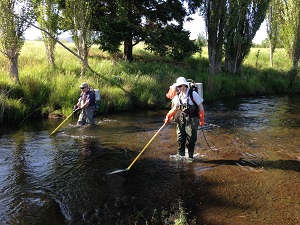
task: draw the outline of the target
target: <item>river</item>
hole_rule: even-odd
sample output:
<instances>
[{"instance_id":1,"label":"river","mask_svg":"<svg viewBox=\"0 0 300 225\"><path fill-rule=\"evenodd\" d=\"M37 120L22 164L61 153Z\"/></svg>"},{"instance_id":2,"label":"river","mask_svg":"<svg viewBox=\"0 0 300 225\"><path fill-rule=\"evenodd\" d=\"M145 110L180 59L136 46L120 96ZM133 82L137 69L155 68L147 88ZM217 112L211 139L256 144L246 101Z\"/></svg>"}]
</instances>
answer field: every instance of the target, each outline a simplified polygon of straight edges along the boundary
<instances>
[{"instance_id":1,"label":"river","mask_svg":"<svg viewBox=\"0 0 300 225\"><path fill-rule=\"evenodd\" d=\"M171 156L177 153L177 145L174 123L168 124L158 134L128 171L124 171L162 126L167 110L150 110L99 115L96 119L96 127L76 127L76 118L70 118L53 136L48 135L63 121L54 119L40 120L26 120L20 125L1 126L0 135L0 224L48 225L81 224L173 224L180 212L184 212L189 224L225 225L234 224L277 225L287 224L292 225L300 224L300 112L300 95L283 95L225 99L204 104L207 126L198 132L198 139L195 150L195 161L191 163L174 160ZM123 172L108 175L107 174L119 170Z\"/></svg>"}]
</instances>

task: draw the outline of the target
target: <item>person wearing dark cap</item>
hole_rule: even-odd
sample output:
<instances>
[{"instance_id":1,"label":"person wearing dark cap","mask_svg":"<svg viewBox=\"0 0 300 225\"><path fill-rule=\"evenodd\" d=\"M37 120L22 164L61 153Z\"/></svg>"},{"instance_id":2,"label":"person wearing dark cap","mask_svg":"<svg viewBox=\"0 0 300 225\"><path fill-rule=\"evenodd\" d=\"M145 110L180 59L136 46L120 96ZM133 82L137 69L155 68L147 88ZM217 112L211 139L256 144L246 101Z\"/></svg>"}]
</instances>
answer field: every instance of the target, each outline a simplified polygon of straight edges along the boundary
<instances>
[{"instance_id":1,"label":"person wearing dark cap","mask_svg":"<svg viewBox=\"0 0 300 225\"><path fill-rule=\"evenodd\" d=\"M96 107L95 98L95 94L93 91L89 90L88 85L87 83L82 83L80 86L81 92L80 96L76 105L81 111L77 124L77 125L81 126L84 125L95 125L94 114Z\"/></svg>"}]
</instances>

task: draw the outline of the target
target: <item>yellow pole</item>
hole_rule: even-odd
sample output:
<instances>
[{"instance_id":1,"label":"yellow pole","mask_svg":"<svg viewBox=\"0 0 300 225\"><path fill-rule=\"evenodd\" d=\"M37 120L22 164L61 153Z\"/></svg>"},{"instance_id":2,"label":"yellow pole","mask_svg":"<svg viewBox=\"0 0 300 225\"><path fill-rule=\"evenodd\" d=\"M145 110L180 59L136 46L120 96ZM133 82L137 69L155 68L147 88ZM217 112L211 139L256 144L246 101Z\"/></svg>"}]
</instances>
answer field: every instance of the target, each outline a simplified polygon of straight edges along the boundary
<instances>
[{"instance_id":1,"label":"yellow pole","mask_svg":"<svg viewBox=\"0 0 300 225\"><path fill-rule=\"evenodd\" d=\"M50 135L51 136L53 134L66 122L74 113L75 111L76 113L77 109L75 110L61 123Z\"/></svg>"},{"instance_id":2,"label":"yellow pole","mask_svg":"<svg viewBox=\"0 0 300 225\"><path fill-rule=\"evenodd\" d=\"M144 148L133 161L128 167L126 170L128 171L140 156L145 150L152 141L157 135L160 131L166 124L165 122L163 125L155 134L151 139L146 145Z\"/></svg>"}]
</instances>

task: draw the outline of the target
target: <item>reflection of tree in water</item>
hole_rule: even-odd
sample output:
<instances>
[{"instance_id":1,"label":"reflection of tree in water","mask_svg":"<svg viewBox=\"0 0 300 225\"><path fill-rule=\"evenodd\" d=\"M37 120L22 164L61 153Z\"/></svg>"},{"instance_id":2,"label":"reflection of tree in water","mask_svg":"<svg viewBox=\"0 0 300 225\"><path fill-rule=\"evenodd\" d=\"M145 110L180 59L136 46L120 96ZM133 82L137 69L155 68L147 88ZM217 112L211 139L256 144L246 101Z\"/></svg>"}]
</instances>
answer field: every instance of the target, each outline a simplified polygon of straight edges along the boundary
<instances>
[{"instance_id":1,"label":"reflection of tree in water","mask_svg":"<svg viewBox=\"0 0 300 225\"><path fill-rule=\"evenodd\" d=\"M19 133L18 133L14 136L15 140L15 144L16 148L14 152L13 150L13 159L12 168L15 173L14 180L17 187L21 189L26 185L26 183L28 176L26 172L27 171L27 167L25 158L26 150L24 138L24 136Z\"/></svg>"},{"instance_id":2,"label":"reflection of tree in water","mask_svg":"<svg viewBox=\"0 0 300 225\"><path fill-rule=\"evenodd\" d=\"M65 219L60 210L60 207L56 201L48 197L37 183L37 178L30 174L32 172L30 168L29 161L32 156L28 151L28 146L27 148L25 139L27 138L23 132L18 132L13 136L15 149L12 155L12 171L9 178L13 182L9 186L10 193L6 193L6 196L10 196L9 202L10 212L9 212L11 219L8 223L13 224L42 224L46 225L55 224L62 224Z\"/></svg>"}]
</instances>

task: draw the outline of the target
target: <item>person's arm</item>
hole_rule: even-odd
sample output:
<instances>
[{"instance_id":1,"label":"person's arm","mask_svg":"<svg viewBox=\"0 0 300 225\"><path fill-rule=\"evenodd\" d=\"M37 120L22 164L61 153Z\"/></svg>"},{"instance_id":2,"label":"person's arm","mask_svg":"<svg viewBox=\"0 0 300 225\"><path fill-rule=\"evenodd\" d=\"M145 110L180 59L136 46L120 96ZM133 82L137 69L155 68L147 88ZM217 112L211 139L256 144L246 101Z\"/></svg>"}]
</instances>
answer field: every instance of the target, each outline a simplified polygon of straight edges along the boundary
<instances>
[{"instance_id":1,"label":"person's arm","mask_svg":"<svg viewBox=\"0 0 300 225\"><path fill-rule=\"evenodd\" d=\"M199 108L199 112L198 113L200 121L199 119L199 125L201 126L205 125L204 118L204 108L202 103L201 102L198 106Z\"/></svg>"},{"instance_id":2,"label":"person's arm","mask_svg":"<svg viewBox=\"0 0 300 225\"><path fill-rule=\"evenodd\" d=\"M81 101L81 94L76 105L78 109L79 107L80 109Z\"/></svg>"},{"instance_id":3,"label":"person's arm","mask_svg":"<svg viewBox=\"0 0 300 225\"><path fill-rule=\"evenodd\" d=\"M78 104L79 109L83 109L89 106L90 102L90 97L88 94L86 97L86 100L84 104L82 104L82 97L80 97Z\"/></svg>"},{"instance_id":4,"label":"person's arm","mask_svg":"<svg viewBox=\"0 0 300 225\"><path fill-rule=\"evenodd\" d=\"M174 105L172 109L170 110L166 116L165 120L165 124L169 123L171 119L176 113L177 111L177 107Z\"/></svg>"},{"instance_id":5,"label":"person's arm","mask_svg":"<svg viewBox=\"0 0 300 225\"><path fill-rule=\"evenodd\" d=\"M84 104L79 107L82 109L87 108L88 107L90 103L89 99L88 98Z\"/></svg>"},{"instance_id":6,"label":"person's arm","mask_svg":"<svg viewBox=\"0 0 300 225\"><path fill-rule=\"evenodd\" d=\"M79 108L81 104L79 100L76 105L78 108Z\"/></svg>"}]
</instances>

